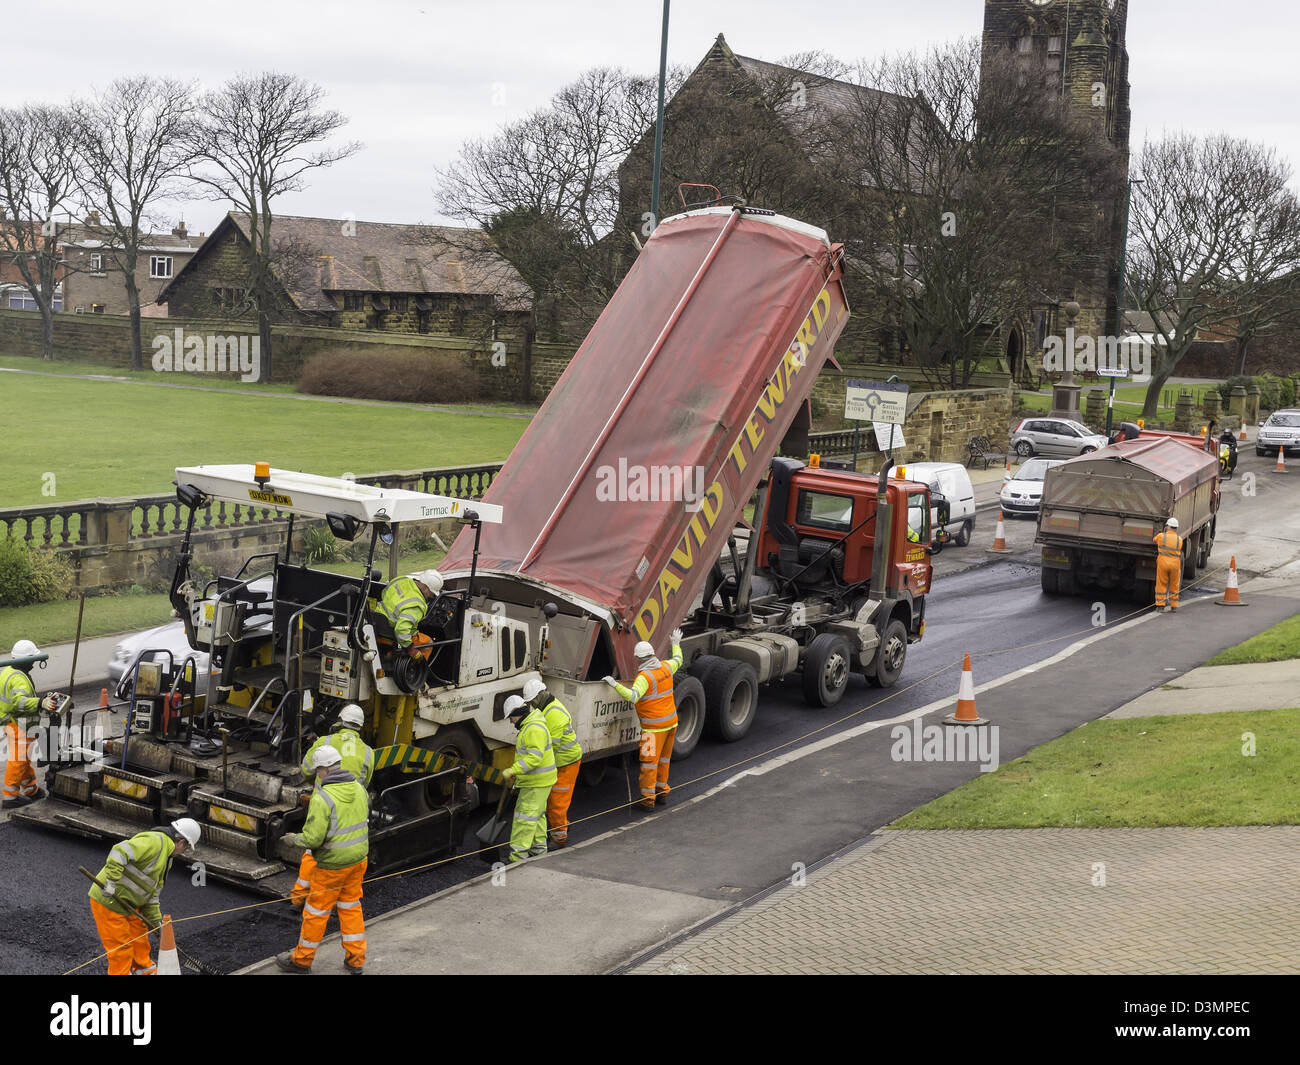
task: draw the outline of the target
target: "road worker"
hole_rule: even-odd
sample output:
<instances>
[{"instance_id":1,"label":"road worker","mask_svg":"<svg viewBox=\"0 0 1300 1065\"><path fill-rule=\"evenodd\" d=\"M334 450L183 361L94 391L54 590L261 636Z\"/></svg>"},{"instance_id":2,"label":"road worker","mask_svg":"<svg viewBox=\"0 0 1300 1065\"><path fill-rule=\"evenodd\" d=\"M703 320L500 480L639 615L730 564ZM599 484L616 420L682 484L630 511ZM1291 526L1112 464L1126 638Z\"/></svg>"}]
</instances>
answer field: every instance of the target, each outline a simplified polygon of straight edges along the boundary
<instances>
[{"instance_id":1,"label":"road worker","mask_svg":"<svg viewBox=\"0 0 1300 1065\"><path fill-rule=\"evenodd\" d=\"M444 580L435 568L395 579L387 586L380 599L379 612L391 622L397 647L401 650L415 653L430 643L428 637L419 633L418 628L433 602L441 592Z\"/></svg>"},{"instance_id":2,"label":"road worker","mask_svg":"<svg viewBox=\"0 0 1300 1065\"><path fill-rule=\"evenodd\" d=\"M299 942L294 950L276 956L277 965L286 972L302 974L310 970L333 908L338 907L341 937L345 954L344 967L349 974L362 974L365 965L366 945L362 907L363 880L368 858L369 801L365 786L342 767L342 756L334 746L322 745L312 758L318 785L311 797L304 831L286 836L289 844L311 849L316 861L305 903Z\"/></svg>"},{"instance_id":3,"label":"road worker","mask_svg":"<svg viewBox=\"0 0 1300 1065\"><path fill-rule=\"evenodd\" d=\"M673 690L673 676L682 664L681 629L676 629L671 633L672 656L667 662L660 662L650 642L640 641L633 650L638 662L638 672L631 688L625 687L612 676L603 678L622 698L632 703L637 710L642 734L640 750L640 807L651 810L657 805L665 805L670 789L668 782L672 746L678 721Z\"/></svg>"},{"instance_id":4,"label":"road worker","mask_svg":"<svg viewBox=\"0 0 1300 1065\"><path fill-rule=\"evenodd\" d=\"M0 799L0 807L9 808L24 806L43 797L45 792L37 786L35 770L31 761L28 729L37 723L42 709L50 713L57 707L57 697L51 693L43 699L37 699L30 673L42 652L31 640L19 640L14 644L11 654L14 664L0 668L0 723L6 734L7 759Z\"/></svg>"},{"instance_id":5,"label":"road worker","mask_svg":"<svg viewBox=\"0 0 1300 1065\"><path fill-rule=\"evenodd\" d=\"M568 812L581 762L582 752L570 714L561 702L548 691L540 680L533 678L526 682L523 688L523 698L532 706L541 711L549 732L555 759L557 778L549 794L546 811L548 830L548 845L553 848L562 848L567 844L568 830Z\"/></svg>"},{"instance_id":6,"label":"road worker","mask_svg":"<svg viewBox=\"0 0 1300 1065\"><path fill-rule=\"evenodd\" d=\"M1178 611L1181 575L1183 564L1183 538L1178 534L1179 522L1171 517L1166 523L1166 528L1153 539L1157 549L1156 586L1155 599L1157 612Z\"/></svg>"},{"instance_id":7,"label":"road worker","mask_svg":"<svg viewBox=\"0 0 1300 1065\"><path fill-rule=\"evenodd\" d=\"M345 706L340 713L335 731L316 740L304 756L300 768L304 777L312 778L315 774L314 765L315 754L324 746L331 746L340 752L342 767L365 787L369 786L374 770L374 752L362 739L360 733L364 725L364 711L358 704L352 703ZM312 871L317 867L314 857L309 851L304 853L290 899L294 908L301 908L307 896L311 881Z\"/></svg>"},{"instance_id":8,"label":"road worker","mask_svg":"<svg viewBox=\"0 0 1300 1065\"><path fill-rule=\"evenodd\" d=\"M189 817L171 823L170 830L159 829L143 831L113 847L89 892L90 904L99 936L108 953L108 975L156 975L156 964L151 956L148 932L160 928L162 923L160 896L173 858L186 854L198 845L201 833L199 824Z\"/></svg>"},{"instance_id":9,"label":"road worker","mask_svg":"<svg viewBox=\"0 0 1300 1065\"><path fill-rule=\"evenodd\" d=\"M549 730L542 712L515 694L506 699L505 715L518 730L515 759L512 766L502 772L508 783L513 782L518 791L510 840L509 863L519 862L528 857L544 855L547 850L547 804L551 789L557 780L556 763Z\"/></svg>"}]
</instances>

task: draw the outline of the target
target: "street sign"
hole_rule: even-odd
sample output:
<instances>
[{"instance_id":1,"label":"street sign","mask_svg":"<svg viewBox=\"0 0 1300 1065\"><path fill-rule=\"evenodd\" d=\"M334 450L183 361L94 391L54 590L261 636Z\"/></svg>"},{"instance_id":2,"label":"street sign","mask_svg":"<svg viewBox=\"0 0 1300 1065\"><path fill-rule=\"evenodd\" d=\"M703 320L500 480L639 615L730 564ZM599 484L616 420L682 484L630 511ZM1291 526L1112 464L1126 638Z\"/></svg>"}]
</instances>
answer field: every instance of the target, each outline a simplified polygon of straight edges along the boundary
<instances>
[{"instance_id":1,"label":"street sign","mask_svg":"<svg viewBox=\"0 0 1300 1065\"><path fill-rule=\"evenodd\" d=\"M1121 365L1116 367L1107 367L1099 365L1096 370L1097 375L1102 377L1125 378L1130 376L1129 370L1125 366Z\"/></svg>"},{"instance_id":2,"label":"street sign","mask_svg":"<svg viewBox=\"0 0 1300 1065\"><path fill-rule=\"evenodd\" d=\"M862 380L849 380L846 385L845 419L866 420L888 424L900 425L905 422L909 386L903 383Z\"/></svg>"},{"instance_id":3,"label":"street sign","mask_svg":"<svg viewBox=\"0 0 1300 1065\"><path fill-rule=\"evenodd\" d=\"M877 443L877 450L884 452L905 447L903 428L895 423L873 422L873 427Z\"/></svg>"}]
</instances>

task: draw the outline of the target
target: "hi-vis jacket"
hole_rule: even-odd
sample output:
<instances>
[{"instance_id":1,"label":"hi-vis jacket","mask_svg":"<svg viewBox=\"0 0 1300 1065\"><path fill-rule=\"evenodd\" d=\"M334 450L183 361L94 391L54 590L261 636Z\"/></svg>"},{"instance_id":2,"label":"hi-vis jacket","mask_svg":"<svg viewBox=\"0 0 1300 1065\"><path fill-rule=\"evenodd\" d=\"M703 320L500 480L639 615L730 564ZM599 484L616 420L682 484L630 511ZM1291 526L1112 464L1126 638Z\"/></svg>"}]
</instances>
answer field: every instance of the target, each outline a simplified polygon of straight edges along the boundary
<instances>
[{"instance_id":1,"label":"hi-vis jacket","mask_svg":"<svg viewBox=\"0 0 1300 1065\"><path fill-rule=\"evenodd\" d=\"M582 756L582 750L572 723L571 715L560 701L554 697L541 709L551 738L557 770L580 760Z\"/></svg>"},{"instance_id":2,"label":"hi-vis jacket","mask_svg":"<svg viewBox=\"0 0 1300 1065\"><path fill-rule=\"evenodd\" d=\"M550 787L557 782L556 761L546 720L541 711L531 707L520 727L516 744L516 756L513 766L515 773L515 783L518 788Z\"/></svg>"},{"instance_id":3,"label":"hi-vis jacket","mask_svg":"<svg viewBox=\"0 0 1300 1065\"><path fill-rule=\"evenodd\" d=\"M673 644L671 658L639 673L630 689L618 683L615 687L620 696L633 704L637 711L643 732L655 732L666 731L677 726L678 722L675 706L672 677L682 664L682 652L679 644Z\"/></svg>"},{"instance_id":4,"label":"hi-vis jacket","mask_svg":"<svg viewBox=\"0 0 1300 1065\"><path fill-rule=\"evenodd\" d=\"M412 578L399 577L387 586L380 600L379 609L392 625L397 643L403 649L412 643L420 622L428 611L428 603Z\"/></svg>"},{"instance_id":5,"label":"hi-vis jacket","mask_svg":"<svg viewBox=\"0 0 1300 1065\"><path fill-rule=\"evenodd\" d=\"M1171 529L1165 529L1154 537L1153 541L1157 547L1158 558L1176 558L1181 560L1182 556L1183 539L1178 533Z\"/></svg>"},{"instance_id":6,"label":"hi-vis jacket","mask_svg":"<svg viewBox=\"0 0 1300 1065\"><path fill-rule=\"evenodd\" d=\"M329 735L317 739L307 751L303 759L300 767L303 774L309 778L314 775L313 759L317 750L326 745L331 746L338 750L341 756L341 767L365 786L369 785L373 774L374 764L373 750L363 741L356 730L345 727Z\"/></svg>"},{"instance_id":7,"label":"hi-vis jacket","mask_svg":"<svg viewBox=\"0 0 1300 1065\"><path fill-rule=\"evenodd\" d=\"M341 869L355 865L368 856L368 833L369 803L365 788L351 773L336 767L325 775L321 785L312 793L306 823L298 838L300 845L311 850L317 865L325 869Z\"/></svg>"},{"instance_id":8,"label":"hi-vis jacket","mask_svg":"<svg viewBox=\"0 0 1300 1065\"><path fill-rule=\"evenodd\" d=\"M175 849L175 841L165 832L153 830L142 832L113 847L103 868L99 871L98 880L113 887L113 894L105 895L98 885L92 885L88 896L113 912L125 916L132 916L126 902L141 911L146 921L152 926L160 925L162 918L159 899Z\"/></svg>"},{"instance_id":9,"label":"hi-vis jacket","mask_svg":"<svg viewBox=\"0 0 1300 1065\"><path fill-rule=\"evenodd\" d=\"M34 685L30 677L23 671L11 666L7 666L0 670L0 728L14 720L21 728L25 723L23 719L40 715L40 701L36 698Z\"/></svg>"}]
</instances>

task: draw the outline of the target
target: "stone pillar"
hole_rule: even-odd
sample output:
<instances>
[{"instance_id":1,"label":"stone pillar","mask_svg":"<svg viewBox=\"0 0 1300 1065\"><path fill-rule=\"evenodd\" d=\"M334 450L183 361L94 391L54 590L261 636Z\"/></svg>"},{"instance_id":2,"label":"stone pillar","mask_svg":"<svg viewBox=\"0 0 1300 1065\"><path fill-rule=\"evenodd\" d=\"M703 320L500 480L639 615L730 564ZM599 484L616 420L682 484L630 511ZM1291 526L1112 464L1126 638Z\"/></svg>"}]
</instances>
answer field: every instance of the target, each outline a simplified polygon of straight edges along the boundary
<instances>
[{"instance_id":1,"label":"stone pillar","mask_svg":"<svg viewBox=\"0 0 1300 1065\"><path fill-rule=\"evenodd\" d=\"M1081 386L1076 383L1071 369L1073 362L1073 351L1065 351L1067 369L1059 382L1053 386L1053 406L1049 417L1067 419L1076 421L1080 420L1080 401ZM1067 317L1067 336L1074 336L1075 324L1080 312L1080 304L1074 300L1061 305Z\"/></svg>"},{"instance_id":2,"label":"stone pillar","mask_svg":"<svg viewBox=\"0 0 1300 1065\"><path fill-rule=\"evenodd\" d=\"M1092 427L1104 426L1108 395L1106 390L1098 389L1090 389L1086 394L1086 424Z\"/></svg>"},{"instance_id":3,"label":"stone pillar","mask_svg":"<svg viewBox=\"0 0 1300 1065\"><path fill-rule=\"evenodd\" d=\"M1260 390L1256 382L1252 378L1245 387L1246 397L1246 415L1250 424L1260 424Z\"/></svg>"},{"instance_id":4,"label":"stone pillar","mask_svg":"<svg viewBox=\"0 0 1300 1065\"><path fill-rule=\"evenodd\" d=\"M1207 419L1213 422L1219 422L1222 406L1221 393L1216 389L1211 389L1204 394L1202 405L1203 411Z\"/></svg>"},{"instance_id":5,"label":"stone pillar","mask_svg":"<svg viewBox=\"0 0 1300 1065\"><path fill-rule=\"evenodd\" d=\"M1241 385L1233 387L1230 391L1228 401L1228 412L1237 418L1244 425L1246 418L1246 401L1247 395L1246 391Z\"/></svg>"},{"instance_id":6,"label":"stone pillar","mask_svg":"<svg viewBox=\"0 0 1300 1065\"><path fill-rule=\"evenodd\" d=\"M1175 431L1182 432L1192 432L1195 413L1195 401L1191 392L1184 391L1179 394L1175 407L1174 426Z\"/></svg>"}]
</instances>

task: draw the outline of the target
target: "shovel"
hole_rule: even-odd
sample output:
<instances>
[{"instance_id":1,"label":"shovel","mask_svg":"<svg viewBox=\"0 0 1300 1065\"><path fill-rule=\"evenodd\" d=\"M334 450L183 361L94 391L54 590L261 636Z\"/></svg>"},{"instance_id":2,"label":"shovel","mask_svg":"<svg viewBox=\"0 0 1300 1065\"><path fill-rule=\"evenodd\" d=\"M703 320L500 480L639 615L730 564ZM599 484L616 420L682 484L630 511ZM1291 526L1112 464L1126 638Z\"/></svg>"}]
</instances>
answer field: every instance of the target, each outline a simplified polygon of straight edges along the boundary
<instances>
[{"instance_id":1,"label":"shovel","mask_svg":"<svg viewBox=\"0 0 1300 1065\"><path fill-rule=\"evenodd\" d=\"M508 840L512 826L513 814L506 812L507 802L514 791L510 788L504 788L493 816L476 832L480 847L489 848L499 846ZM496 860L496 851L488 851L479 856L490 863Z\"/></svg>"}]
</instances>

